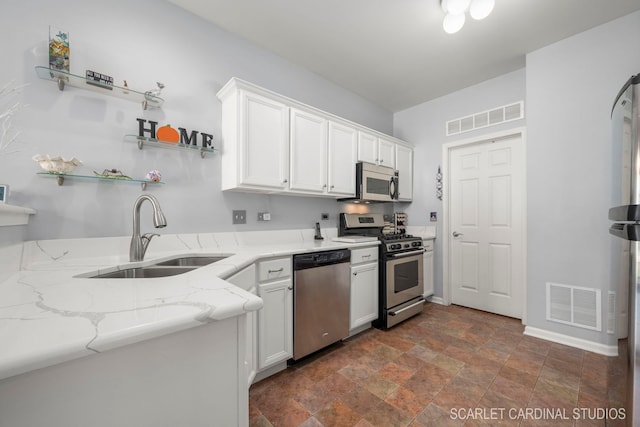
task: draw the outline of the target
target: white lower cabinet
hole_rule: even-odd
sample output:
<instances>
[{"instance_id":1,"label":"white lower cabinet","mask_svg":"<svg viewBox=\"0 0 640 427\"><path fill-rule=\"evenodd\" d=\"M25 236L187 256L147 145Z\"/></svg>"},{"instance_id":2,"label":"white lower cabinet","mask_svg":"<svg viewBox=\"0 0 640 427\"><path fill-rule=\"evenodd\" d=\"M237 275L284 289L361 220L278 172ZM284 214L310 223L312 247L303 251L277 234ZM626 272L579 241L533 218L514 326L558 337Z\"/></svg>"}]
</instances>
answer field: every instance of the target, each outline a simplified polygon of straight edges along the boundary
<instances>
[{"instance_id":1,"label":"white lower cabinet","mask_svg":"<svg viewBox=\"0 0 640 427\"><path fill-rule=\"evenodd\" d=\"M424 295L426 297L432 296L434 293L434 239L429 239L427 240L423 240L423 244L425 251L423 257Z\"/></svg>"},{"instance_id":2,"label":"white lower cabinet","mask_svg":"<svg viewBox=\"0 0 640 427\"><path fill-rule=\"evenodd\" d=\"M245 373L247 381L247 386L251 385L256 375L257 369L257 312L253 311L246 314L245 331L246 329L245 342ZM254 263L225 280L257 296L256 279L256 269Z\"/></svg>"},{"instance_id":3,"label":"white lower cabinet","mask_svg":"<svg viewBox=\"0 0 640 427\"><path fill-rule=\"evenodd\" d=\"M293 292L291 272L291 257L284 257L258 262L258 295L263 299L263 308L258 311L257 325L258 329L258 371L268 368L277 363L285 361L292 357L293 343Z\"/></svg>"},{"instance_id":4,"label":"white lower cabinet","mask_svg":"<svg viewBox=\"0 0 640 427\"><path fill-rule=\"evenodd\" d=\"M355 249L351 251L351 278L350 331L371 323L378 318L378 248L375 246L370 248Z\"/></svg>"}]
</instances>

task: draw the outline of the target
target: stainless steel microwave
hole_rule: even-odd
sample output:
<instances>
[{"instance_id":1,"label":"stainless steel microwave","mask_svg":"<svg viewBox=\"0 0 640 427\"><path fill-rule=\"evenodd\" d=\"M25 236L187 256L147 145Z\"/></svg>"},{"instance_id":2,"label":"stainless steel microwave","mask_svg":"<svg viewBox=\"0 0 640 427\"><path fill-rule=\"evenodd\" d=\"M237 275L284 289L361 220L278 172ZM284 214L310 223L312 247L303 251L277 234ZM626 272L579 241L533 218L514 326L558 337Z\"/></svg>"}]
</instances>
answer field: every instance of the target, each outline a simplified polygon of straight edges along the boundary
<instances>
[{"instance_id":1,"label":"stainless steel microwave","mask_svg":"<svg viewBox=\"0 0 640 427\"><path fill-rule=\"evenodd\" d=\"M356 165L356 193L355 198L341 199L355 202L359 201L366 202L370 201L375 202L390 202L398 200L398 171L392 168L359 161Z\"/></svg>"}]
</instances>

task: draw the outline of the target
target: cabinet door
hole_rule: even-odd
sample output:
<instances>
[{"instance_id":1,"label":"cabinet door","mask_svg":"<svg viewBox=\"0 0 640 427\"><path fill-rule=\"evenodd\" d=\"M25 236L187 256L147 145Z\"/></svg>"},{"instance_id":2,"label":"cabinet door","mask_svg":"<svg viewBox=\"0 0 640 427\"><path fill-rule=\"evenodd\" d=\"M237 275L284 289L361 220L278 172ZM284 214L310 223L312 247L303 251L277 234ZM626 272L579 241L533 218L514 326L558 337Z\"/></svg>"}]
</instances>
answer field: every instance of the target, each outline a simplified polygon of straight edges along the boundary
<instances>
[{"instance_id":1,"label":"cabinet door","mask_svg":"<svg viewBox=\"0 0 640 427\"><path fill-rule=\"evenodd\" d=\"M423 256L423 261L424 293L425 298L434 294L434 265L433 240L427 240L423 242L426 249L426 251Z\"/></svg>"},{"instance_id":2,"label":"cabinet door","mask_svg":"<svg viewBox=\"0 0 640 427\"><path fill-rule=\"evenodd\" d=\"M329 122L328 147L328 193L337 195L350 196L355 195L355 164L357 160L357 133L355 129L335 122Z\"/></svg>"},{"instance_id":3,"label":"cabinet door","mask_svg":"<svg viewBox=\"0 0 640 427\"><path fill-rule=\"evenodd\" d=\"M378 139L376 136L360 131L358 133L358 161L362 161L377 164L378 162Z\"/></svg>"},{"instance_id":4,"label":"cabinet door","mask_svg":"<svg viewBox=\"0 0 640 427\"><path fill-rule=\"evenodd\" d=\"M383 138L378 138L378 163L383 166L391 167L395 167L395 143L391 141L387 140Z\"/></svg>"},{"instance_id":5,"label":"cabinet door","mask_svg":"<svg viewBox=\"0 0 640 427\"><path fill-rule=\"evenodd\" d=\"M248 93L243 91L241 115L241 131L240 185L283 189L287 187L288 173L288 161L289 121L288 106L258 95Z\"/></svg>"},{"instance_id":6,"label":"cabinet door","mask_svg":"<svg viewBox=\"0 0 640 427\"><path fill-rule=\"evenodd\" d=\"M351 299L350 322L350 330L379 318L378 317L378 263L368 263L351 267Z\"/></svg>"},{"instance_id":7,"label":"cabinet door","mask_svg":"<svg viewBox=\"0 0 640 427\"><path fill-rule=\"evenodd\" d=\"M258 366L259 370L266 368L274 364L292 358L293 338L292 315L292 296L291 279L278 281L259 285L259 295L263 300L263 306L258 312Z\"/></svg>"},{"instance_id":8,"label":"cabinet door","mask_svg":"<svg viewBox=\"0 0 640 427\"><path fill-rule=\"evenodd\" d=\"M327 187L326 170L327 148L327 120L311 113L291 108L290 182L290 189L308 192L319 193L325 192Z\"/></svg>"},{"instance_id":9,"label":"cabinet door","mask_svg":"<svg viewBox=\"0 0 640 427\"><path fill-rule=\"evenodd\" d=\"M410 147L406 147L397 143L395 147L396 151L396 168L399 173L399 200L408 201L412 201L412 191L413 187L412 183L413 179L413 151Z\"/></svg>"},{"instance_id":10,"label":"cabinet door","mask_svg":"<svg viewBox=\"0 0 640 427\"><path fill-rule=\"evenodd\" d=\"M257 347L257 312L251 311L246 314L245 329L245 350L246 354L244 356L245 370L247 381L247 386L250 386L254 379L257 371L257 359L256 355ZM253 264L235 274L225 280L255 295L257 294L256 283L256 272L255 265Z\"/></svg>"}]
</instances>

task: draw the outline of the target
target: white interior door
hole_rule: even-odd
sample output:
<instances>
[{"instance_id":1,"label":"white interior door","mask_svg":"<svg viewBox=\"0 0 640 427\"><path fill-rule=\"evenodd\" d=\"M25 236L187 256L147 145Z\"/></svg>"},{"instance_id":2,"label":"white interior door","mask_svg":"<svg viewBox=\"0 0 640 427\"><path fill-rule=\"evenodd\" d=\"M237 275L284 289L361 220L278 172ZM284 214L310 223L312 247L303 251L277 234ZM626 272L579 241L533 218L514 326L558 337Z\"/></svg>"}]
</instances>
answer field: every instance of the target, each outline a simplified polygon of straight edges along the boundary
<instances>
[{"instance_id":1,"label":"white interior door","mask_svg":"<svg viewBox=\"0 0 640 427\"><path fill-rule=\"evenodd\" d=\"M523 314L525 286L524 219L524 151L522 133L495 139L449 148L448 223L448 276L452 303L521 319Z\"/></svg>"}]
</instances>

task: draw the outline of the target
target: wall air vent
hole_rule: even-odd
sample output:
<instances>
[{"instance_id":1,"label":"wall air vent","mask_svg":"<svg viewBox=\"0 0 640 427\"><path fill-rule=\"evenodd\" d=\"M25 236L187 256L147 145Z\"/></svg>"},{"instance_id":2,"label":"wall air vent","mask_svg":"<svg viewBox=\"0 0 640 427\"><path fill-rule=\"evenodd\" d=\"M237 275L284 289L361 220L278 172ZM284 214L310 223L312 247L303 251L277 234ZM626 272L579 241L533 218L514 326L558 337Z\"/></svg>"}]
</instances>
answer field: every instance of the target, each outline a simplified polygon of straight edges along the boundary
<instances>
[{"instance_id":1,"label":"wall air vent","mask_svg":"<svg viewBox=\"0 0 640 427\"><path fill-rule=\"evenodd\" d=\"M546 287L546 315L547 320L592 330L601 331L601 290L595 289L547 282Z\"/></svg>"},{"instance_id":2,"label":"wall air vent","mask_svg":"<svg viewBox=\"0 0 640 427\"><path fill-rule=\"evenodd\" d=\"M489 110L480 112L467 116L448 121L446 123L446 136L451 136L491 126L524 118L524 101L520 101L515 103L506 105Z\"/></svg>"},{"instance_id":3,"label":"wall air vent","mask_svg":"<svg viewBox=\"0 0 640 427\"><path fill-rule=\"evenodd\" d=\"M607 333L611 334L615 334L616 318L616 294L612 291L608 291L608 299L607 304L608 302L607 317Z\"/></svg>"}]
</instances>

